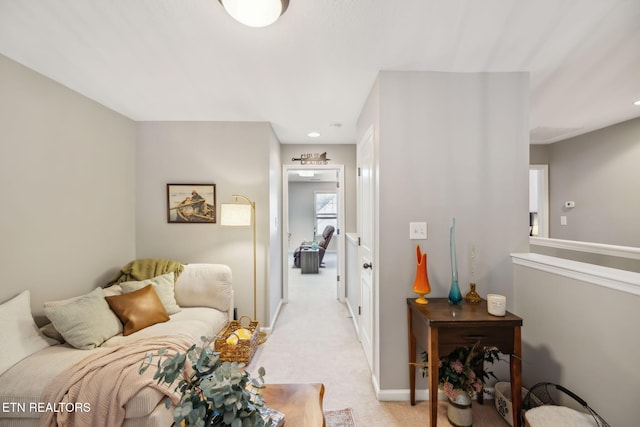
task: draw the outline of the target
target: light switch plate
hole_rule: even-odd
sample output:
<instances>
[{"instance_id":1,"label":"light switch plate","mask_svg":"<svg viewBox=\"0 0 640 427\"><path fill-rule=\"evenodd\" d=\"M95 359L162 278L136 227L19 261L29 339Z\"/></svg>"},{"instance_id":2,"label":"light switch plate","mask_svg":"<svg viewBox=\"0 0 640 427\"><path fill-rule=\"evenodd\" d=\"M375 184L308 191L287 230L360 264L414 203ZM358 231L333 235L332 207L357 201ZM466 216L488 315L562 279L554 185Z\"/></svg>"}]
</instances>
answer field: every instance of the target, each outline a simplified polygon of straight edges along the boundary
<instances>
[{"instance_id":1,"label":"light switch plate","mask_svg":"<svg viewBox=\"0 0 640 427\"><path fill-rule=\"evenodd\" d=\"M414 240L415 239L427 239L427 222L410 222L410 239Z\"/></svg>"}]
</instances>

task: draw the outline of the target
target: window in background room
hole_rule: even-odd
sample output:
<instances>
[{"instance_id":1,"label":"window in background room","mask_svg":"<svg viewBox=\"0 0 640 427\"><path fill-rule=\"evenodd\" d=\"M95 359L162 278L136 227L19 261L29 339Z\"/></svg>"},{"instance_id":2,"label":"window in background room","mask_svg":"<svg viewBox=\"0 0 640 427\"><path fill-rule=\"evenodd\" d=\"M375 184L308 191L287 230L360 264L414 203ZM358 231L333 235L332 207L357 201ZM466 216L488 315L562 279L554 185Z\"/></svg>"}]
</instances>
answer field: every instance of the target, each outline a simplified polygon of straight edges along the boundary
<instances>
[{"instance_id":1,"label":"window in background room","mask_svg":"<svg viewBox=\"0 0 640 427\"><path fill-rule=\"evenodd\" d=\"M337 213L338 209L337 198L337 193L333 192L319 192L315 192L315 217L316 231L318 236L321 235L326 226L330 225L337 229Z\"/></svg>"}]
</instances>

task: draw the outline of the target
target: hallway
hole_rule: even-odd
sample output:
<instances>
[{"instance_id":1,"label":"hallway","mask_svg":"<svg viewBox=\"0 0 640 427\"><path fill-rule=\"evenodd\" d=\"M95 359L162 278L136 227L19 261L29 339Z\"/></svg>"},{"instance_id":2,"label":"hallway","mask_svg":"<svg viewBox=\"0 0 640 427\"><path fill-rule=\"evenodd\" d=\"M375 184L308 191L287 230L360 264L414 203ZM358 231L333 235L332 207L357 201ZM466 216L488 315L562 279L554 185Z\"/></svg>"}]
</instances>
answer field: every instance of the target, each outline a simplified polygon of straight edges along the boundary
<instances>
[{"instance_id":1,"label":"hallway","mask_svg":"<svg viewBox=\"0 0 640 427\"><path fill-rule=\"evenodd\" d=\"M356 335L347 306L336 299L335 272L335 253L327 253L325 267L320 269L319 274L300 274L300 269L289 268L289 303L282 306L279 318L267 342L259 347L248 369L254 374L261 365L266 369L265 382L270 383L323 383L325 387L324 410L352 408L357 427L394 426L415 427L428 425L427 414L428 402L420 402L413 407L407 402L377 402L372 385L371 376L364 354ZM479 405L474 404L474 427L507 426L494 409L493 402L489 401L481 409L482 414L477 414ZM441 401L439 426L447 426L445 403ZM483 415L489 415L487 421L482 421Z\"/></svg>"}]
</instances>

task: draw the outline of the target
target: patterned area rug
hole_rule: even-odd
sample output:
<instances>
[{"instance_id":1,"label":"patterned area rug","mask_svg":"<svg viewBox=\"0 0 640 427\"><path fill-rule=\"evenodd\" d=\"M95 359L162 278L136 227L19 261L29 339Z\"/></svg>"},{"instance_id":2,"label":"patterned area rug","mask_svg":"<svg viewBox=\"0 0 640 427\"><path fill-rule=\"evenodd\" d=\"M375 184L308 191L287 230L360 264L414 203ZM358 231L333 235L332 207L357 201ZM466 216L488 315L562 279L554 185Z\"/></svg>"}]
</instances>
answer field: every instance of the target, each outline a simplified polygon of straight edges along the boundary
<instances>
[{"instance_id":1,"label":"patterned area rug","mask_svg":"<svg viewBox=\"0 0 640 427\"><path fill-rule=\"evenodd\" d=\"M326 422L326 427L356 427L351 408L345 408L347 409L331 410L325 411L324 414Z\"/></svg>"}]
</instances>

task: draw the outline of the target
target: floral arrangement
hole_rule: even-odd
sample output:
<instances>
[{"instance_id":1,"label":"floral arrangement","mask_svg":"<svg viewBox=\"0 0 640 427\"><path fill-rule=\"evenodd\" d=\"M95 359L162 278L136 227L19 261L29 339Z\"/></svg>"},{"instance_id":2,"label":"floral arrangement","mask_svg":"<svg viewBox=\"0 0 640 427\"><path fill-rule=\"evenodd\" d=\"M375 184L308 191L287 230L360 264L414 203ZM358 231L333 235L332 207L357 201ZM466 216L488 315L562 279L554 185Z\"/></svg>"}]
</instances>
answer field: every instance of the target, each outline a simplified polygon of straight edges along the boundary
<instances>
[{"instance_id":1,"label":"floral arrangement","mask_svg":"<svg viewBox=\"0 0 640 427\"><path fill-rule=\"evenodd\" d=\"M161 359L157 362L154 378L158 383L174 384L177 380L176 390L180 393L181 397L173 412L175 425L202 427L230 426L235 427L249 426L256 427L270 427L277 425L271 420L273 410L264 407L264 400L259 390L264 388L263 384L264 368L259 369L259 381L254 378L244 369L245 365L234 362L221 361L218 353L212 349L212 339L202 337L202 346L193 345L184 353L178 353L172 357L166 356L166 349L161 349L156 353ZM148 354L139 369L140 374L153 365L153 354ZM172 404L168 397L165 402L167 409Z\"/></svg>"},{"instance_id":2,"label":"floral arrangement","mask_svg":"<svg viewBox=\"0 0 640 427\"><path fill-rule=\"evenodd\" d=\"M493 372L485 370L484 362L493 363L500 360L498 348L492 347L480 348L478 341L473 346L456 348L448 355L440 358L439 365L439 384L445 394L448 398L453 400L458 394L465 393L472 397L474 393L483 393L485 381L491 377L497 379ZM422 371L423 377L428 375L428 353L422 353L424 364L422 365Z\"/></svg>"}]
</instances>

